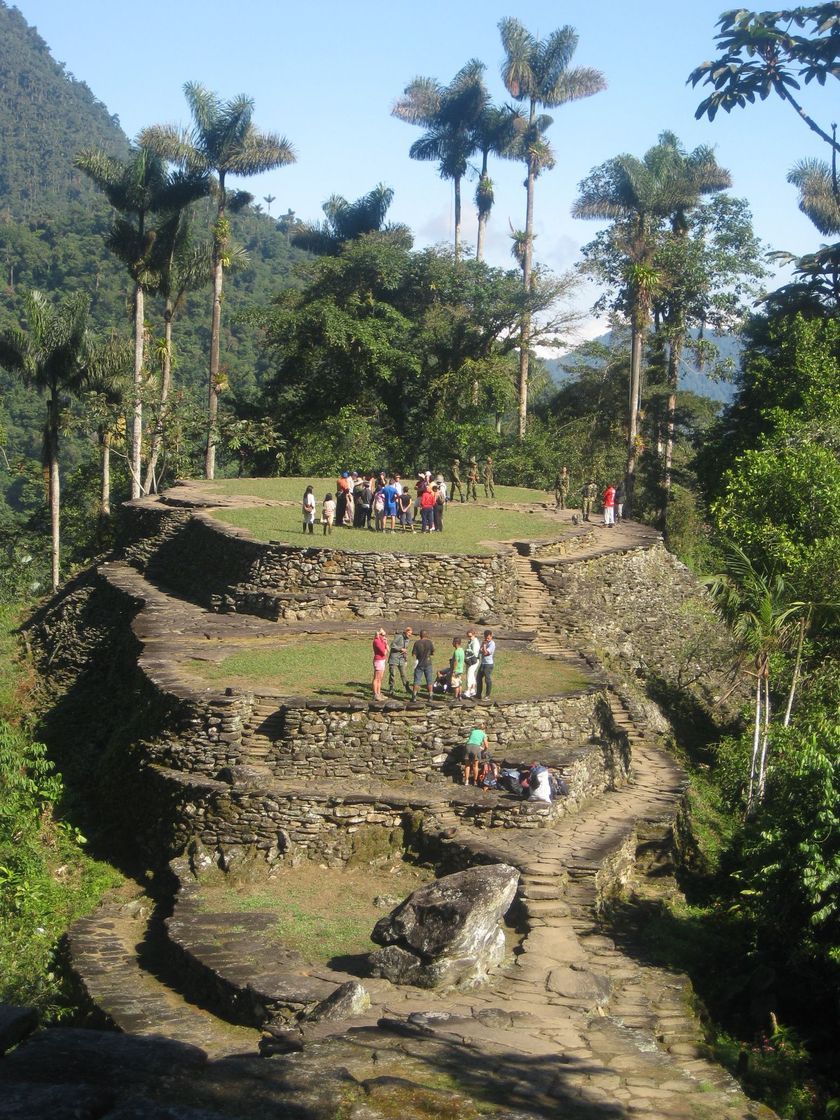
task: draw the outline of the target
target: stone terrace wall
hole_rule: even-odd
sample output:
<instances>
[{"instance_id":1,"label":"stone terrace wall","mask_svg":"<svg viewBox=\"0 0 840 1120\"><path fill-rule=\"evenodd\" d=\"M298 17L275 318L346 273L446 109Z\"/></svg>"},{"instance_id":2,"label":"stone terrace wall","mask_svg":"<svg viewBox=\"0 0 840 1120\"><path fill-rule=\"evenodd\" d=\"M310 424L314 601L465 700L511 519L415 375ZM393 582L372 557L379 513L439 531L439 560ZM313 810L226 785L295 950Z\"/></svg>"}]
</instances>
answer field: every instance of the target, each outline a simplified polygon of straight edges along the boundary
<instances>
[{"instance_id":1,"label":"stone terrace wall","mask_svg":"<svg viewBox=\"0 0 840 1120\"><path fill-rule=\"evenodd\" d=\"M293 620L304 617L393 617L406 613L500 621L506 620L516 600L516 577L510 558L500 554L486 556L404 555L375 552L371 553L253 541L248 534L217 521L208 514L195 512L185 521L184 510L173 511L147 503L136 503L125 508L127 559L151 577L210 609L258 614L262 617ZM148 535L157 515L157 532Z\"/></svg>"},{"instance_id":2,"label":"stone terrace wall","mask_svg":"<svg viewBox=\"0 0 840 1120\"><path fill-rule=\"evenodd\" d=\"M243 760L255 749L278 777L326 777L330 779L359 779L432 782L448 781L440 769L446 757L465 742L472 727L483 727L490 737L492 754L499 761L509 754L512 761L523 761L542 754L559 759L582 743L612 741L602 692L594 687L582 693L560 697L497 703L489 706L448 703L397 710L382 710L381 706L359 703L354 710L316 703L309 707L284 707L255 725L247 725L243 733Z\"/></svg>"},{"instance_id":3,"label":"stone terrace wall","mask_svg":"<svg viewBox=\"0 0 840 1120\"><path fill-rule=\"evenodd\" d=\"M591 558L538 562L540 576L553 595L558 620L582 649L594 653L600 662L636 677L668 689L685 690L719 721L733 716L742 702L738 687L724 706L717 704L733 688L737 649L725 627L714 614L707 596L692 573L660 543L649 548L623 553L607 553Z\"/></svg>"}]
</instances>

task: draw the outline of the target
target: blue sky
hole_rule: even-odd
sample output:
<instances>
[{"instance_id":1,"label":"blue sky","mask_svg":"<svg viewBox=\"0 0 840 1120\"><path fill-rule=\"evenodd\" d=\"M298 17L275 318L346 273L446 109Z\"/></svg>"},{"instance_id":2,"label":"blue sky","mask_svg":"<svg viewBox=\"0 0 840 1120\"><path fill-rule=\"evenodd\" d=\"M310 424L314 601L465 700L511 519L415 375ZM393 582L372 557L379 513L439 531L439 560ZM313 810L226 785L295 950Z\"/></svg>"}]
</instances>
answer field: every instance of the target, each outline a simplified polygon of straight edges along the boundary
<instances>
[{"instance_id":1,"label":"blue sky","mask_svg":"<svg viewBox=\"0 0 840 1120\"><path fill-rule=\"evenodd\" d=\"M704 94L684 84L691 69L714 54L715 24L726 0L625 0L621 3L460 0L352 0L240 0L144 0L138 28L127 6L104 0L16 0L27 21L36 26L59 60L117 115L130 137L147 123L188 122L181 86L193 79L227 97L243 92L255 98L257 127L285 134L298 152L296 165L241 184L258 196L273 194L272 214L292 209L302 219L319 219L321 203L333 192L354 199L382 181L396 190L390 218L410 225L420 245L449 239L452 226L451 184L439 180L434 165L410 161L407 150L420 131L390 117L390 108L409 80L420 73L446 82L473 56L486 63L488 83L497 102L507 98L498 73L502 55L497 26L499 19L513 14L538 36L570 23L581 38L574 62L602 70L609 86L603 94L556 109L550 135L558 166L537 182L535 257L558 271L571 267L599 225L572 219L569 212L579 182L591 168L623 150L641 156L665 128L676 133L686 147L714 144L719 162L733 173L735 193L750 200L758 235L773 247L803 253L815 249L820 237L796 207L796 193L784 179L792 163L805 156L827 157L822 145L776 98L709 122L694 120L694 110ZM492 264L510 265L509 225L524 226L523 166L497 162L491 171L496 187L496 205L490 224L487 255ZM823 122L829 118L830 93L816 88L803 98ZM465 237L475 236L472 206L465 204ZM465 199L470 202L475 184L466 184Z\"/></svg>"}]
</instances>

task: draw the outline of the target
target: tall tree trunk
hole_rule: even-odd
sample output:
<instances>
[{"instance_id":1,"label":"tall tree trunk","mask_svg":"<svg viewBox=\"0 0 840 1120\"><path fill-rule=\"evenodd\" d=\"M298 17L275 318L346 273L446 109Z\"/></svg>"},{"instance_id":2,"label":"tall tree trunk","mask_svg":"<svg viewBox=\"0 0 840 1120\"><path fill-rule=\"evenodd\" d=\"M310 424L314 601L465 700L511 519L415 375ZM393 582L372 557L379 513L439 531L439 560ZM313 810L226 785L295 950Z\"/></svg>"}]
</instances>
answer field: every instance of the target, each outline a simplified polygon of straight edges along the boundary
<instances>
[{"instance_id":1,"label":"tall tree trunk","mask_svg":"<svg viewBox=\"0 0 840 1120\"><path fill-rule=\"evenodd\" d=\"M455 176L454 181L454 254L456 262L460 259L461 225L461 176Z\"/></svg>"},{"instance_id":2,"label":"tall tree trunk","mask_svg":"<svg viewBox=\"0 0 840 1120\"><path fill-rule=\"evenodd\" d=\"M142 375L144 360L144 293L141 284L137 283L135 287L135 320L134 324L135 340L135 351L133 381L134 393L130 468L131 482L131 499L137 499L141 494L142 415Z\"/></svg>"},{"instance_id":3,"label":"tall tree trunk","mask_svg":"<svg viewBox=\"0 0 840 1120\"><path fill-rule=\"evenodd\" d=\"M480 262L484 260L484 251L487 221L489 214L481 208L478 214L478 227L476 249L476 260ZM482 181L486 177L482 174Z\"/></svg>"},{"instance_id":4,"label":"tall tree trunk","mask_svg":"<svg viewBox=\"0 0 840 1120\"><path fill-rule=\"evenodd\" d=\"M103 520L110 517L110 458L112 433L106 425L102 430L101 437L101 483L100 506L100 516Z\"/></svg>"},{"instance_id":5,"label":"tall tree trunk","mask_svg":"<svg viewBox=\"0 0 840 1120\"><path fill-rule=\"evenodd\" d=\"M785 727L789 726L791 718L795 694L800 675L805 633L811 616L810 609L807 614L800 619L795 663L783 723Z\"/></svg>"},{"instance_id":6,"label":"tall tree trunk","mask_svg":"<svg viewBox=\"0 0 840 1120\"><path fill-rule=\"evenodd\" d=\"M225 178L223 172L219 178L219 203L213 241L213 296L210 345L210 355L208 389L208 424L205 463L205 478L212 480L215 474L220 357L220 335L223 280L223 258L228 239L226 211Z\"/></svg>"},{"instance_id":7,"label":"tall tree trunk","mask_svg":"<svg viewBox=\"0 0 840 1120\"><path fill-rule=\"evenodd\" d=\"M49 500L51 535L51 581L53 594L57 591L60 577L60 483L58 450L59 412L59 401L55 388L51 394L48 406L47 442L49 479Z\"/></svg>"},{"instance_id":8,"label":"tall tree trunk","mask_svg":"<svg viewBox=\"0 0 840 1120\"><path fill-rule=\"evenodd\" d=\"M161 373L161 382L157 418L152 436L144 486L144 493L157 492L156 468L162 445L168 410L168 398L171 390L172 370L172 325L173 311L171 298L167 298L164 315L164 344Z\"/></svg>"},{"instance_id":9,"label":"tall tree trunk","mask_svg":"<svg viewBox=\"0 0 840 1120\"><path fill-rule=\"evenodd\" d=\"M518 433L520 440L525 438L527 424L529 369L529 353L531 329L531 312L526 308L522 313L520 333L519 376L519 410ZM536 171L533 157L529 156L526 189L526 212L525 241L523 261L523 284L526 300L530 297L533 253L533 217ZM533 129L536 113L536 103L532 100L530 106L530 125Z\"/></svg>"},{"instance_id":10,"label":"tall tree trunk","mask_svg":"<svg viewBox=\"0 0 840 1120\"><path fill-rule=\"evenodd\" d=\"M756 680L755 711L752 752L751 757L749 783L745 816L749 817L752 811L753 799L761 731L762 689L762 682L760 672Z\"/></svg>"},{"instance_id":11,"label":"tall tree trunk","mask_svg":"<svg viewBox=\"0 0 840 1120\"><path fill-rule=\"evenodd\" d=\"M765 792L766 762L769 739L770 707L769 672L765 670L764 683L764 704L762 734L758 779L758 798L759 802L763 801Z\"/></svg>"},{"instance_id":12,"label":"tall tree trunk","mask_svg":"<svg viewBox=\"0 0 840 1120\"><path fill-rule=\"evenodd\" d=\"M667 375L667 382L669 393L667 402L666 423L667 432L666 437L663 479L663 518L666 514L670 496L673 453L675 435L679 369L683 347L684 337L682 326L678 325L675 333L669 343Z\"/></svg>"},{"instance_id":13,"label":"tall tree trunk","mask_svg":"<svg viewBox=\"0 0 840 1120\"><path fill-rule=\"evenodd\" d=\"M627 506L632 506L636 476L639 402L643 351L644 329L638 313L634 313L631 322L631 364L629 394L629 427L625 490Z\"/></svg>"}]
</instances>

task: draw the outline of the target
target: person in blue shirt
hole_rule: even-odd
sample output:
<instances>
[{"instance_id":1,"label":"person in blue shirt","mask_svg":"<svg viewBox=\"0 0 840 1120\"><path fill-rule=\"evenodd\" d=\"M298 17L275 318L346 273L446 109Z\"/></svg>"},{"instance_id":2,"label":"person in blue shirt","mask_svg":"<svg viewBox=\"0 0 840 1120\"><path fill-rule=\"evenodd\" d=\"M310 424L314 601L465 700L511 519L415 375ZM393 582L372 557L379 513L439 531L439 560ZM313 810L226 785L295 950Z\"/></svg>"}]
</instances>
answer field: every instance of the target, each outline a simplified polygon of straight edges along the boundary
<instances>
[{"instance_id":1,"label":"person in blue shirt","mask_svg":"<svg viewBox=\"0 0 840 1120\"><path fill-rule=\"evenodd\" d=\"M396 518L397 514L397 501L399 492L395 482L395 478L391 476L387 485L382 488L382 493L384 500L384 514L385 528L388 528L389 519L391 532L395 531Z\"/></svg>"},{"instance_id":2,"label":"person in blue shirt","mask_svg":"<svg viewBox=\"0 0 840 1120\"><path fill-rule=\"evenodd\" d=\"M482 698L482 694L489 700L492 689L492 681L496 644L494 640L492 630L484 630L484 639L480 647L480 661L476 681L476 692L478 700Z\"/></svg>"}]
</instances>

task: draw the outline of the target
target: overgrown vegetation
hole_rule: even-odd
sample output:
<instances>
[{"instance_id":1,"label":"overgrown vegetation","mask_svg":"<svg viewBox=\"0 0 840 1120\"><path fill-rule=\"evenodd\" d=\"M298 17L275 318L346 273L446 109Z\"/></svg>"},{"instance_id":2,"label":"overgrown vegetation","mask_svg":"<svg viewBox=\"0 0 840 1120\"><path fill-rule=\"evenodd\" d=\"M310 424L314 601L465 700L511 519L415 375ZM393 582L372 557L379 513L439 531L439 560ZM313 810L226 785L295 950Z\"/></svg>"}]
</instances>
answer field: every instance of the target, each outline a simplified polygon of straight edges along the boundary
<instances>
[{"instance_id":1,"label":"overgrown vegetation","mask_svg":"<svg viewBox=\"0 0 840 1120\"><path fill-rule=\"evenodd\" d=\"M35 1005L47 1019L61 1017L73 1009L56 966L56 944L72 920L93 908L105 889L119 882L119 875L108 865L91 859L85 852L85 837L61 816L62 778L48 758L45 746L33 739L27 713L28 678L25 667L15 661L15 643L12 633L17 616L12 608L0 606L0 1002Z\"/></svg>"}]
</instances>

